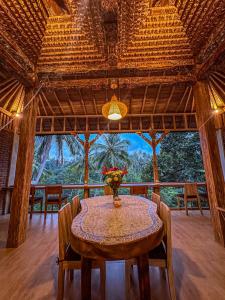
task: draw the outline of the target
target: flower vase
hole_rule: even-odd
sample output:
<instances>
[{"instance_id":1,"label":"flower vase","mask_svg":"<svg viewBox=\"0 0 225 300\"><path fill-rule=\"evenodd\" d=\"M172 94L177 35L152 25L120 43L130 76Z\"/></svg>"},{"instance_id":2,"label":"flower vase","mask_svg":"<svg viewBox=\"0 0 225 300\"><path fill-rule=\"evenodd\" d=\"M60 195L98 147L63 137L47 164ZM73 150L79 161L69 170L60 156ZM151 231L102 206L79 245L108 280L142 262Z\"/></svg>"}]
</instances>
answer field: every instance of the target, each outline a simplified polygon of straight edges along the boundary
<instances>
[{"instance_id":1,"label":"flower vase","mask_svg":"<svg viewBox=\"0 0 225 300\"><path fill-rule=\"evenodd\" d=\"M118 196L118 188L114 188L112 189L113 191L113 203L116 208L120 207L121 205L121 200Z\"/></svg>"}]
</instances>

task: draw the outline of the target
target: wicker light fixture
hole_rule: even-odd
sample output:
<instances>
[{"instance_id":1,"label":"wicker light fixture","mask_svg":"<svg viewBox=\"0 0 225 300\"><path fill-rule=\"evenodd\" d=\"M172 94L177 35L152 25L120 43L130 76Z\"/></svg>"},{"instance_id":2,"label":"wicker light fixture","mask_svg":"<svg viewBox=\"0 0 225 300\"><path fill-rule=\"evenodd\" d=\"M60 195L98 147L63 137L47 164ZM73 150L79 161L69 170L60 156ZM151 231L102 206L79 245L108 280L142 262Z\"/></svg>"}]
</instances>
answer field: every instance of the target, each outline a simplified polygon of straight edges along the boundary
<instances>
[{"instance_id":1,"label":"wicker light fixture","mask_svg":"<svg viewBox=\"0 0 225 300\"><path fill-rule=\"evenodd\" d=\"M114 94L109 102L105 103L102 108L102 113L104 117L110 120L118 120L126 116L127 112L127 107L123 102L119 101L116 95ZM117 88L113 82L110 87L114 89Z\"/></svg>"}]
</instances>

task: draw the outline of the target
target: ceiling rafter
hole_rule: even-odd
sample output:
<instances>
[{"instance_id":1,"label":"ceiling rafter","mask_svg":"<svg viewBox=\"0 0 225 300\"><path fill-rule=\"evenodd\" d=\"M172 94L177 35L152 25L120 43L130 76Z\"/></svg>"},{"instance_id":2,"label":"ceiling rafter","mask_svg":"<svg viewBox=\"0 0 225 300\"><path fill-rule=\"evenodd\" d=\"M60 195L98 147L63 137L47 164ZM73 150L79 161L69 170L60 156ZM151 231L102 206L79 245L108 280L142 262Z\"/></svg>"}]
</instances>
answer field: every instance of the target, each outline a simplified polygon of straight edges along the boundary
<instances>
[{"instance_id":1,"label":"ceiling rafter","mask_svg":"<svg viewBox=\"0 0 225 300\"><path fill-rule=\"evenodd\" d=\"M72 104L71 98L69 94L67 89L65 89L65 92L67 96L70 108L73 114L75 115L76 111L75 113L75 110L73 106L73 102Z\"/></svg>"},{"instance_id":2,"label":"ceiling rafter","mask_svg":"<svg viewBox=\"0 0 225 300\"><path fill-rule=\"evenodd\" d=\"M78 89L79 94L80 98L80 102L81 102L83 108L84 114L87 114L87 112L85 104L83 98L81 89Z\"/></svg>"},{"instance_id":3,"label":"ceiling rafter","mask_svg":"<svg viewBox=\"0 0 225 300\"><path fill-rule=\"evenodd\" d=\"M173 85L171 89L171 91L167 102L165 107L164 112L167 112L169 106L173 96L175 90L175 86Z\"/></svg>"},{"instance_id":4,"label":"ceiling rafter","mask_svg":"<svg viewBox=\"0 0 225 300\"><path fill-rule=\"evenodd\" d=\"M160 95L160 93L162 85L160 84L158 88L157 95L154 103L153 114L155 113L157 105Z\"/></svg>"}]
</instances>

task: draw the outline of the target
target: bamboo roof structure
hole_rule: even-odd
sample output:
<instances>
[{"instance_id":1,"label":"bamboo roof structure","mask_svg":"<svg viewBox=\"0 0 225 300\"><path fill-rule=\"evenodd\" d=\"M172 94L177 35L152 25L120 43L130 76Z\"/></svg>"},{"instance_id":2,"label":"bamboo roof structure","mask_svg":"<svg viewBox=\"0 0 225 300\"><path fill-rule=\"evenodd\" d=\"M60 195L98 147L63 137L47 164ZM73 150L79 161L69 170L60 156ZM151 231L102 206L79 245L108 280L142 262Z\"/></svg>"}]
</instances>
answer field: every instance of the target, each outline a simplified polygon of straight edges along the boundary
<instances>
[{"instance_id":1,"label":"bamboo roof structure","mask_svg":"<svg viewBox=\"0 0 225 300\"><path fill-rule=\"evenodd\" d=\"M148 128L178 130L197 130L197 124L195 118L195 101L193 95L193 86L199 78L207 80L213 109L223 108L225 104L225 76L223 71L225 47L225 2L218 0L124 0L120 1L98 0L83 1L77 0L43 0L37 1L15 0L0 0L0 110L9 114L23 112L25 88L29 86L40 87L37 124L37 133L65 133L73 131L127 131L148 130ZM116 91L117 95L128 107L128 116L117 124L108 123L101 115L102 105L111 98L113 92L110 88L111 81L116 81L119 87Z\"/></svg>"}]
</instances>

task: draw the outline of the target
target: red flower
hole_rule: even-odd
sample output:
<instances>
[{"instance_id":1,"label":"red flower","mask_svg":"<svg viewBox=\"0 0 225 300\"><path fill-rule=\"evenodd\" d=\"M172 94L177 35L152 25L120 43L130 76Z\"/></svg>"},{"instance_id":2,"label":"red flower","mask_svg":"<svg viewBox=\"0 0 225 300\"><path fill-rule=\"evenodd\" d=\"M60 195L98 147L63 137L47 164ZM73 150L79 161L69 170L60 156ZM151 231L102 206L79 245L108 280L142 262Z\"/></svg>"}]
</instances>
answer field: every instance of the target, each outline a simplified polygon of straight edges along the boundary
<instances>
[{"instance_id":1,"label":"red flower","mask_svg":"<svg viewBox=\"0 0 225 300\"><path fill-rule=\"evenodd\" d=\"M104 165L102 169L102 173L104 176L107 172L108 171L106 167Z\"/></svg>"}]
</instances>

